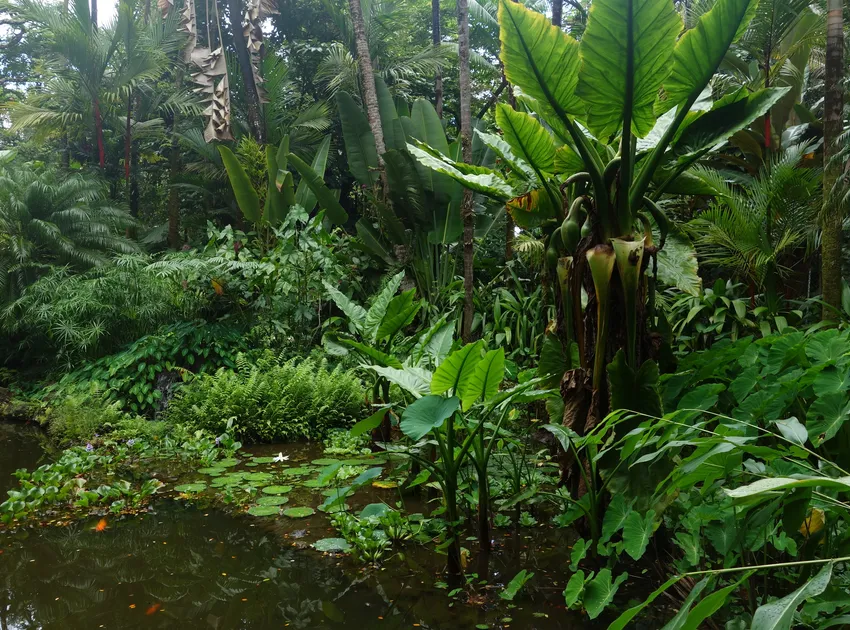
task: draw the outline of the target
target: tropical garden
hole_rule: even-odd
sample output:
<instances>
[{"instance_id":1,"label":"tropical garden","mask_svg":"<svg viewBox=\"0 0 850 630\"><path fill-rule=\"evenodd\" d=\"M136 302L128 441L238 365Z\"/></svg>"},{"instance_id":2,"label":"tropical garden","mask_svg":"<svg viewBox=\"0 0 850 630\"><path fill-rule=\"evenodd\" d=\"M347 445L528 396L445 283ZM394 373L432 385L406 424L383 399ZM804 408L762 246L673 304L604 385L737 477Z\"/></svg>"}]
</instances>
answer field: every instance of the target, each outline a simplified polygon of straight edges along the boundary
<instances>
[{"instance_id":1,"label":"tropical garden","mask_svg":"<svg viewBox=\"0 0 850 630\"><path fill-rule=\"evenodd\" d=\"M844 5L838 0L120 0L0 0L0 556L0 628L163 627L263 628L297 627L785 629L850 627L850 196L850 124Z\"/></svg>"}]
</instances>

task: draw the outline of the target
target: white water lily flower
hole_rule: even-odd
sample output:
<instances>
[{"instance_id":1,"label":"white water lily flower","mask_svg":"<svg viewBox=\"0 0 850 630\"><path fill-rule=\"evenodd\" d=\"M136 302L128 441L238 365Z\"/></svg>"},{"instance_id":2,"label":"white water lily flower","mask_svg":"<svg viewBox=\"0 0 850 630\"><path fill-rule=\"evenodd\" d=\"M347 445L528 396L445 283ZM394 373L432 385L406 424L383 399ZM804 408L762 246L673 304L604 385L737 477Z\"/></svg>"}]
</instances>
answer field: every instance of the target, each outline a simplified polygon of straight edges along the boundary
<instances>
[{"instance_id":1,"label":"white water lily flower","mask_svg":"<svg viewBox=\"0 0 850 630\"><path fill-rule=\"evenodd\" d=\"M289 460L289 456L284 456L280 451L277 456L274 458L274 462L281 462Z\"/></svg>"}]
</instances>

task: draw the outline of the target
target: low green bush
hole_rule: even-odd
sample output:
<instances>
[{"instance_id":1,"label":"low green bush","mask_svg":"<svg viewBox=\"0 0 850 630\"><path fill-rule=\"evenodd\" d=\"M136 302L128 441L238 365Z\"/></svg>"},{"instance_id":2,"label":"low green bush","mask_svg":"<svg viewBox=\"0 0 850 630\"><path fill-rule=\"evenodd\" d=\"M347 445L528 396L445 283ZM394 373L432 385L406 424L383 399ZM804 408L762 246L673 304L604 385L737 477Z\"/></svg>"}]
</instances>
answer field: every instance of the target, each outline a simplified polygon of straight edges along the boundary
<instances>
[{"instance_id":1,"label":"low green bush","mask_svg":"<svg viewBox=\"0 0 850 630\"><path fill-rule=\"evenodd\" d=\"M155 422L123 412L119 403L91 397L69 397L54 405L47 406L41 417L42 423L46 425L49 434L53 440L60 444L84 444L94 440L96 436L109 436L118 440L143 437L151 439L161 437L167 428L165 422Z\"/></svg>"},{"instance_id":2,"label":"low green bush","mask_svg":"<svg viewBox=\"0 0 850 630\"><path fill-rule=\"evenodd\" d=\"M219 433L224 430L229 419L233 419L232 432L242 441L269 442L302 439L317 440L323 438L331 428L348 426L358 419L364 404L363 385L354 374L340 368L329 370L325 361L307 360L300 362L294 360L284 361L267 350L252 366L243 356L237 357L237 370L220 369L213 375L201 375L181 388L166 410L167 421Z\"/></svg>"}]
</instances>

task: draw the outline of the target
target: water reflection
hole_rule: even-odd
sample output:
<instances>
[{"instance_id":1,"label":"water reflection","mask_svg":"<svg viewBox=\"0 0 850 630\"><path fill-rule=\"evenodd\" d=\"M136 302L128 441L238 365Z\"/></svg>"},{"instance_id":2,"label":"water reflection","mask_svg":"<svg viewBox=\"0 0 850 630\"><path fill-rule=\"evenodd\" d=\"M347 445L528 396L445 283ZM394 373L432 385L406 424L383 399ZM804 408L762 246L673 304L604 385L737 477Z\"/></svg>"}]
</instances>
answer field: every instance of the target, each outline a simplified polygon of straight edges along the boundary
<instances>
[{"instance_id":1,"label":"water reflection","mask_svg":"<svg viewBox=\"0 0 850 630\"><path fill-rule=\"evenodd\" d=\"M11 476L18 468L27 468L32 469L37 467L43 454L43 449L41 443L44 436L42 432L38 427L21 423L0 420L0 502L5 500L7 491L17 484L17 480Z\"/></svg>"}]
</instances>

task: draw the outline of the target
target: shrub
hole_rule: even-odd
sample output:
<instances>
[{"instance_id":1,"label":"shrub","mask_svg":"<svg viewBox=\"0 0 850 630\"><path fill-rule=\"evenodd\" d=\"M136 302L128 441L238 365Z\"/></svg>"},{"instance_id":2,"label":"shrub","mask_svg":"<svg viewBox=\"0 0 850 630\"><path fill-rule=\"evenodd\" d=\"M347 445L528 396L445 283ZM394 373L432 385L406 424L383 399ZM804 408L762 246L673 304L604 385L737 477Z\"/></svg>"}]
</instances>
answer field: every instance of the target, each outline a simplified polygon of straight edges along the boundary
<instances>
[{"instance_id":1,"label":"shrub","mask_svg":"<svg viewBox=\"0 0 850 630\"><path fill-rule=\"evenodd\" d=\"M109 435L117 439L162 436L166 423L149 421L141 417L124 413L118 403L88 397L90 398L68 398L56 405L47 408L42 420L46 425L51 438L61 444L75 443L79 444L92 441L95 435Z\"/></svg>"},{"instance_id":2,"label":"shrub","mask_svg":"<svg viewBox=\"0 0 850 630\"><path fill-rule=\"evenodd\" d=\"M239 439L258 442L284 441L304 438L314 440L323 438L331 428L348 426L357 419L364 403L363 385L354 374L339 368L329 371L325 360L285 361L267 350L253 366L241 356L237 359L238 370L220 369L213 375L203 375L182 387L166 410L168 420L215 433L222 433L229 419L233 419L232 430Z\"/></svg>"}]
</instances>

